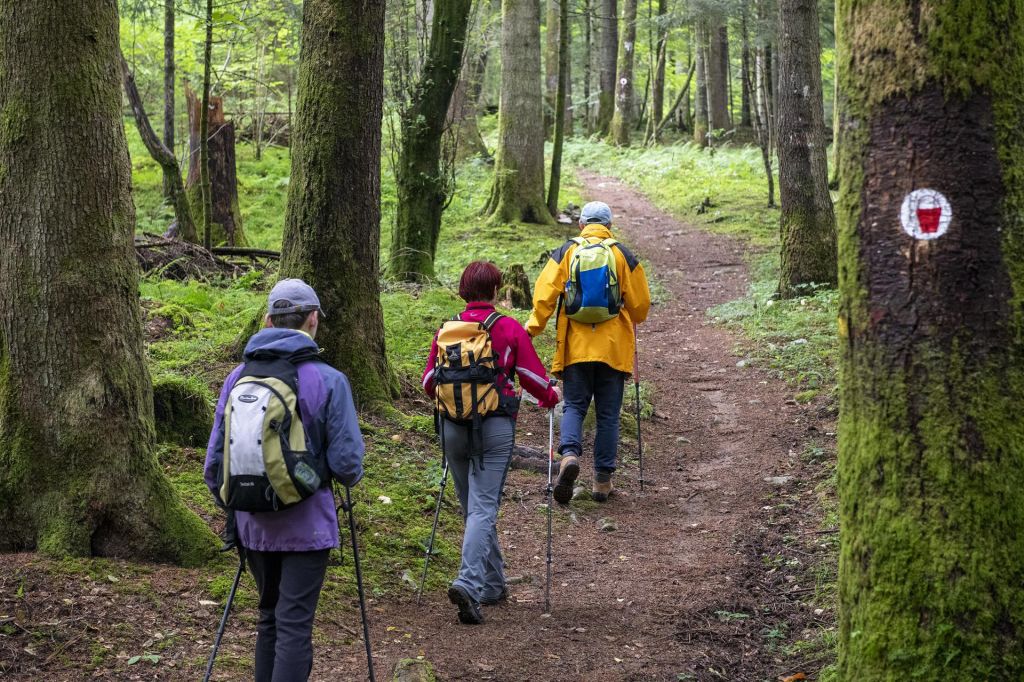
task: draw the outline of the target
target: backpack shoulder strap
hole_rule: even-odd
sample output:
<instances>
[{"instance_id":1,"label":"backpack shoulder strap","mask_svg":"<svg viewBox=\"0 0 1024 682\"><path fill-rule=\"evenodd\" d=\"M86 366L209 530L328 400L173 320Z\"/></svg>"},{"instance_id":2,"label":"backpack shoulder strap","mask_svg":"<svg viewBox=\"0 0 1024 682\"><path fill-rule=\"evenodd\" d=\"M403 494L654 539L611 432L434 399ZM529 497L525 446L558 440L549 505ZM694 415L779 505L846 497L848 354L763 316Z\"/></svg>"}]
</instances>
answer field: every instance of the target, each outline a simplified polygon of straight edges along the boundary
<instances>
[{"instance_id":1,"label":"backpack shoulder strap","mask_svg":"<svg viewBox=\"0 0 1024 682\"><path fill-rule=\"evenodd\" d=\"M484 328L489 332L499 320L505 316L498 312L494 312L489 315L483 323Z\"/></svg>"},{"instance_id":2,"label":"backpack shoulder strap","mask_svg":"<svg viewBox=\"0 0 1024 682\"><path fill-rule=\"evenodd\" d=\"M610 248L610 247L620 244L617 240L613 238L606 238L599 243Z\"/></svg>"}]
</instances>

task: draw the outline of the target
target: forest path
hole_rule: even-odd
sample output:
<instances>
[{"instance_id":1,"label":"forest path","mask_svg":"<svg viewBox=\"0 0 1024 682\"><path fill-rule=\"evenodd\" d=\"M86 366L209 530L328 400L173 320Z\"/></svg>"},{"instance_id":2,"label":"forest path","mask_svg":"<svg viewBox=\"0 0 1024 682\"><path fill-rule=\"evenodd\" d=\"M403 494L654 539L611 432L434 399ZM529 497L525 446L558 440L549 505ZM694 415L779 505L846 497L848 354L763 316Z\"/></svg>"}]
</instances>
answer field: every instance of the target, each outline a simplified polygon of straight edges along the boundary
<instances>
[{"instance_id":1,"label":"forest path","mask_svg":"<svg viewBox=\"0 0 1024 682\"><path fill-rule=\"evenodd\" d=\"M708 321L707 308L740 296L748 284L742 243L677 221L619 180L583 173L586 198L605 201L614 209L616 234L632 246L666 292L641 329L641 378L654 386L655 419L643 422L647 487L640 493L634 441L623 443L616 495L606 505L585 504L555 509L552 614L543 615L545 556L544 478L516 470L509 475L499 526L509 576L519 576L507 604L485 609L486 624L477 628L460 625L443 591L427 594L419 607L412 596L371 603L374 650L379 679L388 679L398 659L423 656L435 666L440 680L764 680L786 671L763 631L779 624L780 610L765 609L766 595L808 591L770 567L757 539L778 522L764 500L773 492L765 477L799 473L798 452L815 420L811 410L791 401L792 389L754 369L737 367L736 336ZM359 641L348 647L319 646L313 679L356 679L365 666ZM517 442L546 450L547 423L544 414L527 405L520 419ZM581 482L590 487L592 461L589 450L583 457ZM614 519L616 531L600 531L601 519ZM632 404L633 388L627 384L627 401ZM782 631L796 622L783 618Z\"/></svg>"}]
</instances>

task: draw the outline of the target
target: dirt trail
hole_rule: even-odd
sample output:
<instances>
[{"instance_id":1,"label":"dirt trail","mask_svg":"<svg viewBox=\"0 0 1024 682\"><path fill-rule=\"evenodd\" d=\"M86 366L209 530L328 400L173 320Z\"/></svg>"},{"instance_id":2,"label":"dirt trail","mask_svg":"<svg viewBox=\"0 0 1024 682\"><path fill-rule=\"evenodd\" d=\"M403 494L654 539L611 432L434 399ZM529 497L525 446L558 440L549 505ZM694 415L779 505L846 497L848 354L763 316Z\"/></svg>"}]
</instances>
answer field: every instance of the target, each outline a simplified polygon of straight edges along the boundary
<instances>
[{"instance_id":1,"label":"dirt trail","mask_svg":"<svg viewBox=\"0 0 1024 682\"><path fill-rule=\"evenodd\" d=\"M374 605L374 644L379 670L389 673L400 658L422 655L435 665L441 680L768 680L786 669L765 647L757 612L763 561L747 540L765 526L766 477L794 471L793 449L803 442L807 430L805 409L787 401L792 391L756 371L737 367L734 336L707 321L706 308L740 296L747 284L742 245L676 221L619 181L584 174L587 198L600 198L614 208L616 232L648 263L669 295L641 328L641 373L656 389L656 418L643 424L648 486L640 494L633 444L623 445L626 462L615 479L620 493L604 506L556 512L552 616L543 617L545 535L543 478L531 473L511 472L499 525L509 576L523 576L527 582L512 585L510 604L485 609L487 623L481 627L460 626L444 593L429 594L420 608L409 598ZM340 658L319 649L315 679L350 679L360 654L355 650ZM535 410L526 410L518 429L518 442L546 449L546 419ZM618 530L602 533L597 525L604 518L614 519ZM591 459L586 454L581 479L589 486ZM738 613L751 621L735 627L727 614Z\"/></svg>"},{"instance_id":2,"label":"dirt trail","mask_svg":"<svg viewBox=\"0 0 1024 682\"><path fill-rule=\"evenodd\" d=\"M409 592L371 601L372 635L379 681L389 680L398 659L422 656L436 665L439 680L559 681L678 680L754 682L820 667L809 653L802 658L780 655L778 645L807 635L815 625L830 625L830 616L800 603L815 591L812 569L821 544L809 471L795 453L831 426L815 406L797 406L791 389L751 367L738 367L733 350L739 339L707 321L707 307L738 297L747 285L742 245L678 222L618 181L585 174L586 196L607 201L616 215L616 232L649 265L665 295L641 329L641 374L654 388L655 419L643 422L647 487L639 493L635 441L624 441L616 495L606 505L576 504L555 511L552 615L543 615L545 555L544 477L523 471L511 471L499 525L509 576L518 576L508 604L484 609L487 623L477 628L459 625L443 591L428 593L419 606ZM85 579L33 567L33 555L8 555L0 564L0 671L14 666L14 679L198 679L220 608L204 599L208 585L173 567L133 567L139 575L130 592L118 589L99 563ZM349 612L317 615L315 680L364 680L366 668L355 605ZM251 680L252 620L235 617L227 633L221 658L215 680ZM545 450L547 431L545 415L527 405L518 428L518 442ZM159 666L128 665L128 655L163 651L169 658ZM99 662L93 674L72 663L91 656ZM589 487L592 459L585 452L582 480ZM618 528L610 533L598 529L602 519L612 519ZM766 483L765 478L786 474L780 486ZM36 634L18 623L32 623Z\"/></svg>"}]
</instances>

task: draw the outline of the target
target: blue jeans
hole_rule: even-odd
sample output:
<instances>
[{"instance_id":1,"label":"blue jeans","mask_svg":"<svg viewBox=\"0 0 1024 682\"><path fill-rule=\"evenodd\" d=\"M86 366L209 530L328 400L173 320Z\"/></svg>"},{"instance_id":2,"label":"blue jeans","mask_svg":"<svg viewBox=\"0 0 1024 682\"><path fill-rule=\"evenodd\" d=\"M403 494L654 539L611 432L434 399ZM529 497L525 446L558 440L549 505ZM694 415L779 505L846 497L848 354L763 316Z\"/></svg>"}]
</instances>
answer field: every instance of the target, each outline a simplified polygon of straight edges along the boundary
<instances>
[{"instance_id":1,"label":"blue jeans","mask_svg":"<svg viewBox=\"0 0 1024 682\"><path fill-rule=\"evenodd\" d=\"M596 420L596 434L594 448L594 471L599 472L611 472L616 469L620 419L626 374L600 362L583 362L570 365L564 369L562 375L564 404L560 432L559 452L563 454L571 453L582 454L582 426L592 398L595 404Z\"/></svg>"},{"instance_id":2,"label":"blue jeans","mask_svg":"<svg viewBox=\"0 0 1024 682\"><path fill-rule=\"evenodd\" d=\"M473 451L469 427L444 420L444 450L465 520L460 571L453 584L463 587L477 601L498 599L505 588L504 565L496 530L496 521L502 492L514 444L515 422L511 417L493 416L483 420L482 432L483 458Z\"/></svg>"}]
</instances>

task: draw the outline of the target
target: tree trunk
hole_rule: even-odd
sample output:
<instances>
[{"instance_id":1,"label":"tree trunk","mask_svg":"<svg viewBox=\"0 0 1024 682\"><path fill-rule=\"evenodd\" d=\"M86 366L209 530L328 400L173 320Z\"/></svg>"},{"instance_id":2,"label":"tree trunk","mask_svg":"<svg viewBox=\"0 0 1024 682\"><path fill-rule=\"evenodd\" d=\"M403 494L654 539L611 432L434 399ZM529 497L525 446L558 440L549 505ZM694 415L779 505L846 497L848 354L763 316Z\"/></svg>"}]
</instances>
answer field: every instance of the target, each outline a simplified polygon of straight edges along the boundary
<instances>
[{"instance_id":1,"label":"tree trunk","mask_svg":"<svg viewBox=\"0 0 1024 682\"><path fill-rule=\"evenodd\" d=\"M119 51L124 90L132 110L140 136L150 155L163 169L164 179L170 186L169 198L175 213L175 223L169 231L171 235L192 243L197 243L198 235L176 157L170 148L166 147L157 136L144 109L142 100L137 88L133 74L127 62Z\"/></svg>"},{"instance_id":2,"label":"tree trunk","mask_svg":"<svg viewBox=\"0 0 1024 682\"><path fill-rule=\"evenodd\" d=\"M175 145L175 0L165 0L164 5L164 97L163 120L163 145L171 152L172 158L176 158L174 153ZM175 183L175 177L180 186L180 169L176 164L172 173L169 167L163 166L164 175L163 188L165 197L176 202Z\"/></svg>"},{"instance_id":3,"label":"tree trunk","mask_svg":"<svg viewBox=\"0 0 1024 682\"><path fill-rule=\"evenodd\" d=\"M596 132L605 136L609 130L615 107L615 95L617 87L617 61L619 45L618 28L618 0L601 0L600 9L601 27L599 86L600 84L599 105L596 127Z\"/></svg>"},{"instance_id":4,"label":"tree trunk","mask_svg":"<svg viewBox=\"0 0 1024 682\"><path fill-rule=\"evenodd\" d=\"M485 211L495 222L504 223L517 221L547 224L554 222L545 203L543 128L539 25L539 0L503 0L502 8L501 71L501 85L499 111L499 135L493 188Z\"/></svg>"},{"instance_id":5,"label":"tree trunk","mask_svg":"<svg viewBox=\"0 0 1024 682\"><path fill-rule=\"evenodd\" d=\"M686 82L671 107L668 113L657 125L654 131L654 140L657 141L661 131L672 116L673 116L684 100L688 99L688 94L695 69L695 63L691 63Z\"/></svg>"},{"instance_id":6,"label":"tree trunk","mask_svg":"<svg viewBox=\"0 0 1024 682\"><path fill-rule=\"evenodd\" d=\"M548 210L552 216L558 216L558 209L560 186L562 153L565 135L566 121L569 117L566 108L567 91L570 75L568 71L570 55L568 12L568 0L557 0L560 7L558 22L559 28L559 78L554 111L556 112L551 173L547 202Z\"/></svg>"},{"instance_id":7,"label":"tree trunk","mask_svg":"<svg viewBox=\"0 0 1024 682\"><path fill-rule=\"evenodd\" d=\"M199 196L201 201L203 228L203 245L209 251L212 246L212 216L213 208L212 187L210 173L210 153L209 120L211 75L213 12L213 0L207 0L206 5L202 93L199 108L201 114L197 117L199 122L198 156L200 165L199 174ZM190 147L194 136L190 124ZM191 124L193 108L190 103L189 111ZM190 178L192 176L190 163Z\"/></svg>"},{"instance_id":8,"label":"tree trunk","mask_svg":"<svg viewBox=\"0 0 1024 682\"><path fill-rule=\"evenodd\" d=\"M748 22L748 4L743 4L741 18L741 103L740 126L748 128L752 127L751 108L751 84L754 80L750 78L751 66L751 61Z\"/></svg>"},{"instance_id":9,"label":"tree trunk","mask_svg":"<svg viewBox=\"0 0 1024 682\"><path fill-rule=\"evenodd\" d=\"M592 34L593 30L592 23L592 0L584 0L584 68L583 81L584 119L584 131L586 135L590 135L592 131L591 100L592 54Z\"/></svg>"},{"instance_id":10,"label":"tree trunk","mask_svg":"<svg viewBox=\"0 0 1024 682\"><path fill-rule=\"evenodd\" d=\"M458 164L475 157L491 161L490 155L479 128L478 120L483 81L489 56L485 45L478 55L468 61L461 71L449 108L447 125L455 131L457 148L455 160Z\"/></svg>"},{"instance_id":11,"label":"tree trunk","mask_svg":"<svg viewBox=\"0 0 1024 682\"><path fill-rule=\"evenodd\" d=\"M133 238L135 226L130 167L122 118L117 2L37 0L30 3L0 3L0 229L0 500L0 551L35 549L52 555L101 556L200 564L214 555L214 539L200 519L182 504L154 456L153 394L144 352Z\"/></svg>"},{"instance_id":12,"label":"tree trunk","mask_svg":"<svg viewBox=\"0 0 1024 682\"><path fill-rule=\"evenodd\" d=\"M966 4L949 0L888 2L839 0L839 78L843 99L839 212L841 267L840 338L843 351L839 440L840 555L838 680L1024 680L1024 422L1019 416L1024 397L1024 256L1024 139L1020 134L1024 103L1020 96L1020 74L1024 74L1024 13L1018 0L981 3L966 15ZM914 190L932 190L945 196L931 207L909 195Z\"/></svg>"},{"instance_id":13,"label":"tree trunk","mask_svg":"<svg viewBox=\"0 0 1024 682\"><path fill-rule=\"evenodd\" d=\"M544 69L545 73L545 92L544 125L546 139L551 139L554 131L557 93L559 85L559 10L560 0L546 0L545 39Z\"/></svg>"},{"instance_id":14,"label":"tree trunk","mask_svg":"<svg viewBox=\"0 0 1024 682\"><path fill-rule=\"evenodd\" d=\"M426 61L408 107L401 115L401 144L396 175L397 205L396 220L392 235L388 273L394 278L406 281L419 281L434 276L434 260L441 227L442 212L450 191L441 162L441 142L448 110L461 68L471 0L436 0L433 9L433 21Z\"/></svg>"},{"instance_id":15,"label":"tree trunk","mask_svg":"<svg viewBox=\"0 0 1024 682\"><path fill-rule=\"evenodd\" d=\"M246 242L238 200L235 148L235 131L233 121L225 121L222 98L211 96L208 108L207 126L209 180L210 188L210 237L211 245L245 246ZM202 138L202 103L186 85L186 101L189 118L189 133L190 163L185 186L194 217L204 214L203 181L201 175L202 166L200 144Z\"/></svg>"},{"instance_id":16,"label":"tree trunk","mask_svg":"<svg viewBox=\"0 0 1024 682\"><path fill-rule=\"evenodd\" d=\"M637 0L624 0L622 20L623 26L618 62L618 78L615 102L615 111L610 127L608 139L612 144L629 147L634 111L634 66L636 31Z\"/></svg>"},{"instance_id":17,"label":"tree trunk","mask_svg":"<svg viewBox=\"0 0 1024 682\"><path fill-rule=\"evenodd\" d=\"M707 94L706 72L705 64L707 51L705 26L703 21L698 21L695 30L695 61L696 83L694 93L695 104L694 109L693 134L693 141L701 147L708 146L709 126L707 105L708 101Z\"/></svg>"},{"instance_id":18,"label":"tree trunk","mask_svg":"<svg viewBox=\"0 0 1024 682\"><path fill-rule=\"evenodd\" d=\"M766 175L768 193L767 206L770 208L775 206L774 189L774 180L772 158L772 138L770 130L763 116L764 109L761 105L763 94L760 88L756 88L750 80L751 74L744 74L747 89L754 95L755 101L752 110L752 124L758 144L762 154L762 159ZM758 64L761 59L758 55Z\"/></svg>"},{"instance_id":19,"label":"tree trunk","mask_svg":"<svg viewBox=\"0 0 1024 682\"><path fill-rule=\"evenodd\" d=\"M779 184L781 211L781 269L779 292L785 298L806 294L812 284L835 286L837 279L836 233L834 209L828 188L827 149L825 142L817 0L779 0L778 55L780 77L778 123Z\"/></svg>"},{"instance_id":20,"label":"tree trunk","mask_svg":"<svg viewBox=\"0 0 1024 682\"><path fill-rule=\"evenodd\" d=\"M664 101L667 41L668 32L665 23L665 19L668 12L668 0L659 0L658 4L657 45L657 57L652 89L652 101L651 116L653 135L653 141L657 142L661 127L659 123L664 119Z\"/></svg>"},{"instance_id":21,"label":"tree trunk","mask_svg":"<svg viewBox=\"0 0 1024 682\"><path fill-rule=\"evenodd\" d=\"M380 198L380 167L383 84L384 3L341 0L306 0L303 7L303 24L291 172L282 253L281 276L302 278L316 289L327 315L316 340L324 347L326 360L347 374L359 405L375 408L388 404L399 388L387 362L379 285Z\"/></svg>"},{"instance_id":22,"label":"tree trunk","mask_svg":"<svg viewBox=\"0 0 1024 682\"><path fill-rule=\"evenodd\" d=\"M705 37L708 48L706 59L709 128L713 131L726 130L732 127L728 106L728 84L729 78L727 29L720 19L715 19L706 26L707 33Z\"/></svg>"}]
</instances>

